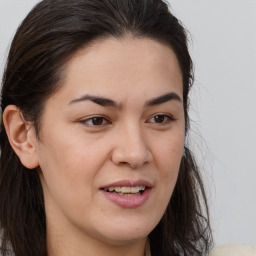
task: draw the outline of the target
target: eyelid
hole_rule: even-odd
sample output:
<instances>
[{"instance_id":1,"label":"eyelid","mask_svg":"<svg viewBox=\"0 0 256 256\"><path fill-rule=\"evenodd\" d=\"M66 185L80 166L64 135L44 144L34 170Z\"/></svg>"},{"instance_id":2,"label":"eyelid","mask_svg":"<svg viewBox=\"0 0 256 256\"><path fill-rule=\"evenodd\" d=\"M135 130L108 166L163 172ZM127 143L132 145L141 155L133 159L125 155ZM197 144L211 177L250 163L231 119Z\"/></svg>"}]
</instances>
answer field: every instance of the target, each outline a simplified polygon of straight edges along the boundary
<instances>
[{"instance_id":1,"label":"eyelid","mask_svg":"<svg viewBox=\"0 0 256 256\"><path fill-rule=\"evenodd\" d=\"M150 118L145 121L148 123L153 123L159 125L165 125L170 123L176 120L171 114L161 113L155 113L155 114L150 117ZM168 120L164 122L160 123L155 122L151 122L149 121L157 116L162 116L166 118L168 118Z\"/></svg>"},{"instance_id":2,"label":"eyelid","mask_svg":"<svg viewBox=\"0 0 256 256\"><path fill-rule=\"evenodd\" d=\"M94 127L96 128L100 128L108 124L111 124L110 120L106 117L102 115L94 115L84 118L77 120L84 125L86 125L86 126L94 128ZM90 121L93 121L93 118L102 118L104 120L104 124L95 125L93 124L89 124Z\"/></svg>"}]
</instances>

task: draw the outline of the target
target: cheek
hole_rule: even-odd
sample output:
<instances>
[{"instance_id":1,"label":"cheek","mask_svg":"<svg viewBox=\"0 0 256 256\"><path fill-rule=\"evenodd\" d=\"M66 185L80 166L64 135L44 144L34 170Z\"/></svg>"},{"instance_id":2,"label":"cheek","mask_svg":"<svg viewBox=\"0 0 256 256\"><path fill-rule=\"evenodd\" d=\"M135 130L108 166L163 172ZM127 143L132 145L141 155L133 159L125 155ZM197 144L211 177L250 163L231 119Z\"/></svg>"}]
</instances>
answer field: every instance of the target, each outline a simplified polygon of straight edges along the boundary
<instances>
[{"instance_id":1,"label":"cheek","mask_svg":"<svg viewBox=\"0 0 256 256\"><path fill-rule=\"evenodd\" d=\"M176 133L176 136L168 136L164 139L158 140L158 142L155 141L154 146L155 144L154 151L154 162L156 170L156 180L157 180L155 189L156 201L159 203L154 213L156 219L160 220L164 213L169 202L176 184L179 172L181 160L182 158L184 146L184 135L181 133Z\"/></svg>"},{"instance_id":2,"label":"cheek","mask_svg":"<svg viewBox=\"0 0 256 256\"><path fill-rule=\"evenodd\" d=\"M176 133L176 136L168 136L167 138L157 145L155 152L155 161L156 167L158 171L158 177L160 186L158 188L161 194L161 197L164 198L164 204L167 204L170 198L175 187L179 172L180 166L181 161L184 149L184 133Z\"/></svg>"},{"instance_id":3,"label":"cheek","mask_svg":"<svg viewBox=\"0 0 256 256\"><path fill-rule=\"evenodd\" d=\"M76 195L82 195L86 192L91 190L94 185L94 179L101 167L103 165L107 155L106 150L103 146L98 143L93 143L88 140L81 139L82 136L75 137L75 136L64 139L60 136L60 137L55 136L54 138L49 136L44 142L40 148L39 156L40 160L40 166L42 171L42 175L48 188L52 194L61 194L64 190L67 197L76 197L76 201L80 199Z\"/></svg>"},{"instance_id":4,"label":"cheek","mask_svg":"<svg viewBox=\"0 0 256 256\"><path fill-rule=\"evenodd\" d=\"M97 166L94 165L96 161L88 156L87 152L80 147L79 143L75 146L67 143L64 148L57 147L57 144L51 146L51 150L48 150L46 154L44 154L44 159L42 159L41 170L42 168L41 176L41 180L44 192L46 209L49 215L52 211L57 212L61 211L68 216L83 216L85 213L84 209L89 207L92 197L92 188Z\"/></svg>"},{"instance_id":5,"label":"cheek","mask_svg":"<svg viewBox=\"0 0 256 256\"><path fill-rule=\"evenodd\" d=\"M157 164L159 168L157 169L163 170L163 174L168 175L173 172L178 172L180 165L180 164L184 149L184 136L181 132L181 134L177 134L176 136L170 136L160 142L155 149L155 154L156 164Z\"/></svg>"}]
</instances>

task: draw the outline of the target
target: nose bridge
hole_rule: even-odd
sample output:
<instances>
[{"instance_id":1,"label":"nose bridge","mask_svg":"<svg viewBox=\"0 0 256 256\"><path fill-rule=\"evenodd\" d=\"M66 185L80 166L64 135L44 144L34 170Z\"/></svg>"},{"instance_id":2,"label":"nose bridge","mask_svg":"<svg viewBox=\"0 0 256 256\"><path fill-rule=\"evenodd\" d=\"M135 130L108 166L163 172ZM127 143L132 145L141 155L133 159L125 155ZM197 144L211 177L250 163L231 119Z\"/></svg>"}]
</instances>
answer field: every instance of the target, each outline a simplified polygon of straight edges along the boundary
<instances>
[{"instance_id":1,"label":"nose bridge","mask_svg":"<svg viewBox=\"0 0 256 256\"><path fill-rule=\"evenodd\" d=\"M150 151L148 147L146 137L144 133L143 135L143 130L139 122L126 122L118 128L119 129L116 143L115 148L113 152L112 158L115 164L122 165L128 165L133 168L137 168L141 166L150 161Z\"/></svg>"}]
</instances>

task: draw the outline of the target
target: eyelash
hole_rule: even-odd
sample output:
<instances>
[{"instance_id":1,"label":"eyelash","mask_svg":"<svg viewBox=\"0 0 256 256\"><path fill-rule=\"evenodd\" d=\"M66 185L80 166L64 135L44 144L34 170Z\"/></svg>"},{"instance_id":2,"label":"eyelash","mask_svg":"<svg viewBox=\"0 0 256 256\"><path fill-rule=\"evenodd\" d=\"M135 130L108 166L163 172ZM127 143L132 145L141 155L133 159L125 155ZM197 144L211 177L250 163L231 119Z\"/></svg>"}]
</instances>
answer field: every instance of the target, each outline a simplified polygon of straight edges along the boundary
<instances>
[{"instance_id":1,"label":"eyelash","mask_svg":"<svg viewBox=\"0 0 256 256\"><path fill-rule=\"evenodd\" d=\"M171 122L176 120L170 115L164 114L159 113L161 114L157 114L153 115L150 119L147 120L150 120L146 122L148 123L152 123L149 121L155 118L161 118L162 120L162 122L157 122L156 119L154 123L161 125L165 125L170 123Z\"/></svg>"},{"instance_id":2,"label":"eyelash","mask_svg":"<svg viewBox=\"0 0 256 256\"><path fill-rule=\"evenodd\" d=\"M86 124L91 127L100 127L111 123L106 117L102 116L93 116L91 117L86 119L80 120L80 123L85 124ZM95 121L103 121L99 124L96 124L92 123ZM103 122L105 123L102 123Z\"/></svg>"},{"instance_id":3,"label":"eyelash","mask_svg":"<svg viewBox=\"0 0 256 256\"><path fill-rule=\"evenodd\" d=\"M112 123L106 117L102 116L92 116L92 117L78 121L81 123L86 125L90 127L101 127ZM146 120L146 123L154 123L158 125L166 125L175 120L171 115L163 114L156 114ZM160 121L162 122L158 122L157 123L156 118L160 118ZM154 119L156 120L152 122L152 119ZM94 123L98 121L100 123L96 124L98 123Z\"/></svg>"}]
</instances>

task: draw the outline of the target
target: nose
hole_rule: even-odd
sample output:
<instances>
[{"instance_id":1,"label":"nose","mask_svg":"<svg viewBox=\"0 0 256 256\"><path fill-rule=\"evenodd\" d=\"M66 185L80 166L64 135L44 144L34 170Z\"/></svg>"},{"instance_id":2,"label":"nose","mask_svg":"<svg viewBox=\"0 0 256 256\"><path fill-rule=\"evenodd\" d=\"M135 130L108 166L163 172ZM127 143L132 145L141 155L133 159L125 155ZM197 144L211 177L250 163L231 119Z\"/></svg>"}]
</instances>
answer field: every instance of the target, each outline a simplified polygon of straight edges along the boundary
<instances>
[{"instance_id":1,"label":"nose","mask_svg":"<svg viewBox=\"0 0 256 256\"><path fill-rule=\"evenodd\" d=\"M114 147L111 158L114 164L120 166L128 166L133 169L137 169L144 165L149 163L153 159L152 154L147 143L146 137L143 133L139 126L129 125L118 131L117 137L116 138Z\"/></svg>"}]
</instances>

